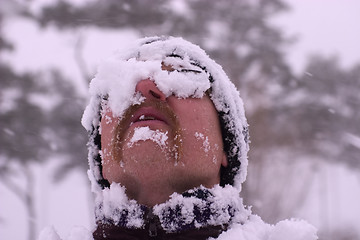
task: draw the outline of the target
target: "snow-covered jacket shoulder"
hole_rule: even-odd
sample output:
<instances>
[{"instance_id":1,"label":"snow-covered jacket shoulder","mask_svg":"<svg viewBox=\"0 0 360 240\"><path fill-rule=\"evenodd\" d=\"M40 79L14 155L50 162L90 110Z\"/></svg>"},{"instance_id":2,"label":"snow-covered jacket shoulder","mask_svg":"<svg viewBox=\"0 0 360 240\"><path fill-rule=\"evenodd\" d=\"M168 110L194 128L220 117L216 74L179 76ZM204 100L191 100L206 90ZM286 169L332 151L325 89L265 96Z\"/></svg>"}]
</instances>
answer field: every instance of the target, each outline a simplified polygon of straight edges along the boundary
<instances>
[{"instance_id":1,"label":"snow-covered jacket shoulder","mask_svg":"<svg viewBox=\"0 0 360 240\"><path fill-rule=\"evenodd\" d=\"M218 238L209 238L209 240L273 240L314 240L318 239L317 234L316 228L307 222L303 220L294 219L286 220L281 221L274 225L268 224L264 222L259 216L255 215L250 215L248 220L243 224L233 224L229 229L218 236Z\"/></svg>"}]
</instances>

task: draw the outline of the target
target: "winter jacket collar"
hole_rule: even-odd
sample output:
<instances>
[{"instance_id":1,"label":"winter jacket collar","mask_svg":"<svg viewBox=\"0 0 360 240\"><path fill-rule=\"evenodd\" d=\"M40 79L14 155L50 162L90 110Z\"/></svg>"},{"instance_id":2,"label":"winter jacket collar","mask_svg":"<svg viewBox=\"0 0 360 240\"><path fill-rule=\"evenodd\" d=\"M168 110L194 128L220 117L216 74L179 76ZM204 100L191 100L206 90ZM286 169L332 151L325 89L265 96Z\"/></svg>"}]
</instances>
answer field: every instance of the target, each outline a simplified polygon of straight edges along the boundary
<instances>
[{"instance_id":1,"label":"winter jacket collar","mask_svg":"<svg viewBox=\"0 0 360 240\"><path fill-rule=\"evenodd\" d=\"M105 202L99 206L97 213L98 228L93 235L100 233L111 235L127 232L129 234L155 236L167 234L174 236L178 233L194 233L201 234L200 229L207 229L213 234L219 234L222 230L226 229L229 224L245 222L250 214L250 210L244 208L241 198L237 189L229 185L222 187L218 185L211 189L201 187L190 190L181 194L174 193L167 202L157 205L152 208L137 204L133 199L126 203L112 208L104 208L104 206L111 206L111 203Z\"/></svg>"},{"instance_id":2,"label":"winter jacket collar","mask_svg":"<svg viewBox=\"0 0 360 240\"><path fill-rule=\"evenodd\" d=\"M160 228L155 231L146 227L143 229L130 229L118 226L100 223L99 223L96 230L93 234L94 240L119 240L117 239L126 240L143 240L147 239L166 240L181 240L190 239L203 240L207 239L211 237L216 238L220 235L221 232L227 230L222 226L211 226L198 229L192 229L180 232L170 233L165 232L164 230Z\"/></svg>"}]
</instances>

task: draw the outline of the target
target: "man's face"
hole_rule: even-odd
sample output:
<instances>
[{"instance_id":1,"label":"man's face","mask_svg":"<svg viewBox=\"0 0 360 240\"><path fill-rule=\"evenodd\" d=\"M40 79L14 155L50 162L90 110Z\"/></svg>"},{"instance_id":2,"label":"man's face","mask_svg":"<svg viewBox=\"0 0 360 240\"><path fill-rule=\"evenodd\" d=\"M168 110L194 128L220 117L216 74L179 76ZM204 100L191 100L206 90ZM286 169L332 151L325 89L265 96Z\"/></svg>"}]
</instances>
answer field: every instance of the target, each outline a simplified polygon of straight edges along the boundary
<instances>
[{"instance_id":1,"label":"man's face","mask_svg":"<svg viewBox=\"0 0 360 240\"><path fill-rule=\"evenodd\" d=\"M151 79L139 81L136 87L136 91L141 93L145 99L142 104L130 107L120 121L119 119L114 117L110 109L105 109L101 122L101 137L103 168L103 176L110 182L117 182L126 187L129 198L138 199L144 187L151 186L156 192L156 188L168 188L169 192L182 192L201 185L209 187L219 183L221 165L228 165L224 151L220 127L217 113L214 106L209 97L205 95L201 98L189 98L181 99L174 96L166 97Z\"/></svg>"}]
</instances>

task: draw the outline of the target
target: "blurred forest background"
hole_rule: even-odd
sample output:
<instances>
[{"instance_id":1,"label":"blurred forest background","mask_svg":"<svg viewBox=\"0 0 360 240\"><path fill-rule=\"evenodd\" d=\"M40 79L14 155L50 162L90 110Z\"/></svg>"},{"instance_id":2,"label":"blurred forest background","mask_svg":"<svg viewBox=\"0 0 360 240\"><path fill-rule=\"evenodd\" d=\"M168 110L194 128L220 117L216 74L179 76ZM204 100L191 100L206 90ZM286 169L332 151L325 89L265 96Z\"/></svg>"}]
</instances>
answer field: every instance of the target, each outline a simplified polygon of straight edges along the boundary
<instances>
[{"instance_id":1,"label":"blurred forest background","mask_svg":"<svg viewBox=\"0 0 360 240\"><path fill-rule=\"evenodd\" d=\"M274 223L285 218L296 217L304 218L319 228L320 239L335 240L360 239L360 223L348 214L360 215L359 202L351 204L348 198L359 199L360 173L360 62L344 68L338 56L330 57L315 53L307 59L304 69L296 73L285 56L297 42L296 36L288 36L283 29L272 22L272 18L291 10L285 1L279 0L236 0L220 1L198 0L157 0L153 1L135 0L92 0L70 1L0 0L0 239L34 240L43 226L52 225L54 217L58 221L54 228L60 228L69 223L91 227L92 210L90 189L87 180L87 134L80 124L81 115L87 102L87 87L96 70L96 63L109 53L108 46L121 47L141 36L164 35L181 36L205 49L209 55L221 65L241 92L245 105L250 126L251 146L248 177L242 193L245 203L253 206L252 210L269 223ZM33 69L20 70L16 62L10 60L17 50L17 45L7 34L15 30L19 41L30 42L33 47L28 53L28 61L44 63ZM28 28L32 28L36 35L49 39L47 43L50 47L35 41ZM52 47L51 39L62 42L67 50ZM52 62L41 59L44 51L51 56ZM64 190L56 195L52 194L62 184ZM356 176L356 184L349 184L350 176ZM13 30L7 26L24 26ZM74 178L74 171L81 177ZM56 61L66 63L55 65Z\"/></svg>"}]
</instances>

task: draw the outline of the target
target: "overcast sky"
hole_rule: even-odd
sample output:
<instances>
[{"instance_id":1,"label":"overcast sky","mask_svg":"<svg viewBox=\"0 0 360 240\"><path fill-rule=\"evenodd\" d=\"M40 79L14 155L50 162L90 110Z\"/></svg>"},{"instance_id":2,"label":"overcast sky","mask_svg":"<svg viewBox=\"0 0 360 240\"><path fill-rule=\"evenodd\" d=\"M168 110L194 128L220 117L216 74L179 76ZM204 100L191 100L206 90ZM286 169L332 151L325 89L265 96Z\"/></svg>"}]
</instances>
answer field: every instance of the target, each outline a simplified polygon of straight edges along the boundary
<instances>
[{"instance_id":1,"label":"overcast sky","mask_svg":"<svg viewBox=\"0 0 360 240\"><path fill-rule=\"evenodd\" d=\"M328 56L339 55L343 64L348 67L360 61L360 30L359 26L360 20L360 0L284 0L289 4L292 9L276 18L276 23L284 29L288 35L294 36L298 36L298 42L291 47L288 51L289 59L294 67L298 71L302 68L305 62L305 58L309 55L315 53L319 53Z\"/></svg>"},{"instance_id":2,"label":"overcast sky","mask_svg":"<svg viewBox=\"0 0 360 240\"><path fill-rule=\"evenodd\" d=\"M289 4L292 9L280 15L274 19L274 23L282 27L288 36L297 36L298 40L286 52L293 67L298 72L302 69L305 63L305 59L311 54L318 53L328 56L339 55L342 63L346 66L350 66L356 62L360 62L360 52L359 48L360 38L360 32L358 24L360 23L360 0L284 0ZM20 70L33 69L38 69L44 66L44 64L59 65L64 69L74 67L71 71L72 73L76 72L76 67L73 62L69 62L69 58L72 58L74 42L77 38L79 31L75 34L70 32L63 34L60 39L53 31L48 31L43 33L34 25L12 20L4 28L10 36L16 43L17 52L10 58L17 64L13 64ZM111 49L116 48L119 41L124 41L124 35L108 31L106 34L97 34L96 31L91 31L87 35L86 41L90 50L86 57L90 60L99 59L109 55ZM106 44L99 45L99 35L101 36ZM36 0L40 3L48 2L51 0ZM56 57L51 53L55 53L53 49L62 50L56 52ZM34 51L36 51L37 61L34 61ZM74 2L80 4L84 0L78 0ZM97 47L91 46L97 43ZM25 35L27 40L23 41ZM132 36L131 40L137 36ZM42 46L37 48L33 46Z\"/></svg>"}]
</instances>

